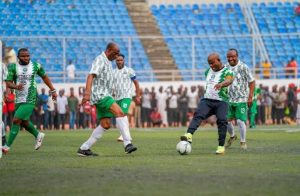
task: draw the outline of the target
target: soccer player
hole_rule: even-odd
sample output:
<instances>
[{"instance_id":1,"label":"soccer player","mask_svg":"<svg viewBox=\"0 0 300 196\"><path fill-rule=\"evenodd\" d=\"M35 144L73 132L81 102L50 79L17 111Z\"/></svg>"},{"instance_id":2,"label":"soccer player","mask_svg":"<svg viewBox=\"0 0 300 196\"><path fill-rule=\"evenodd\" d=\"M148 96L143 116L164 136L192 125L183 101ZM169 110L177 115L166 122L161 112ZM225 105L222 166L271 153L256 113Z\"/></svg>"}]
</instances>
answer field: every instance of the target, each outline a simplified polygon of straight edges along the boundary
<instances>
[{"instance_id":1,"label":"soccer player","mask_svg":"<svg viewBox=\"0 0 300 196\"><path fill-rule=\"evenodd\" d=\"M229 148L233 142L237 139L237 137L234 131L233 125L232 121L236 120L240 133L240 148L244 150L248 149L247 148L246 141L246 127L247 115L248 107L251 106L253 100L253 96L255 85L255 81L247 65L238 59L238 51L235 49L229 49L227 53L227 59L228 63L225 66L233 72L235 76L234 80L231 86L228 87L229 93L229 106L228 119L229 121L228 126L228 130L230 137L226 144L226 148Z\"/></svg>"},{"instance_id":2,"label":"soccer player","mask_svg":"<svg viewBox=\"0 0 300 196\"><path fill-rule=\"evenodd\" d=\"M40 132L34 127L33 123L29 121L29 119L32 113L36 103L37 91L35 76L39 75L45 83L50 89L52 93L52 99L56 100L57 95L55 90L50 79L46 74L40 63L30 61L30 55L29 50L25 48L21 48L18 52L18 62L9 65L8 69L8 73L6 79L5 79L7 87L16 90L16 101L15 99L16 106L15 113L13 119L13 123L8 139L7 144L1 149L6 155L9 151L11 146L17 135L19 131L21 126L25 128L28 132L32 134L36 139L35 150L37 150L41 147L43 139L45 134Z\"/></svg>"},{"instance_id":3,"label":"soccer player","mask_svg":"<svg viewBox=\"0 0 300 196\"><path fill-rule=\"evenodd\" d=\"M88 140L81 145L77 152L78 156L97 156L97 154L93 153L90 149L96 142L99 139L103 136L104 132L110 128L111 122L111 117L115 116L117 126L123 138L124 147L127 154L137 150L136 146L133 146L131 142L131 138L129 134L129 126L127 118L122 110L112 97L112 94L114 82L113 80L114 76L111 61L115 60L118 56L120 52L117 44L113 43L109 43L107 46L105 51L101 53L101 55L97 56L93 63L92 62L92 67L86 81L86 90L83 98L82 103L83 104L89 100L92 104L96 106L97 114L97 118L100 119L100 124L92 133Z\"/></svg>"},{"instance_id":4,"label":"soccer player","mask_svg":"<svg viewBox=\"0 0 300 196\"><path fill-rule=\"evenodd\" d=\"M126 66L125 65L125 57L123 54L119 54L116 60L117 67L114 71L114 93L116 102L121 108L123 112L123 113L127 115L123 117L127 122L129 125L128 116L127 118L129 108L131 104L132 100L133 92L133 83L134 85L136 90L135 97L135 102L139 104L140 104L140 98L139 83L136 77L136 75L133 69ZM118 139L118 141L123 141L123 139L122 134ZM127 134L130 136L130 133Z\"/></svg>"},{"instance_id":5,"label":"soccer player","mask_svg":"<svg viewBox=\"0 0 300 196\"><path fill-rule=\"evenodd\" d=\"M218 139L219 143L215 154L224 154L225 150L224 146L226 137L227 127L228 121L227 123L228 102L228 92L227 87L232 83L233 79L233 73L227 68L221 62L219 54L213 53L208 56L208 63L210 68L206 70L205 74L206 80L206 88L204 96L201 100L195 112L192 120L189 126L185 135L181 136L180 139L192 143L192 136L197 129L200 125L202 121L206 119L210 116L214 114L216 115L217 119L218 133L219 137Z\"/></svg>"}]
</instances>

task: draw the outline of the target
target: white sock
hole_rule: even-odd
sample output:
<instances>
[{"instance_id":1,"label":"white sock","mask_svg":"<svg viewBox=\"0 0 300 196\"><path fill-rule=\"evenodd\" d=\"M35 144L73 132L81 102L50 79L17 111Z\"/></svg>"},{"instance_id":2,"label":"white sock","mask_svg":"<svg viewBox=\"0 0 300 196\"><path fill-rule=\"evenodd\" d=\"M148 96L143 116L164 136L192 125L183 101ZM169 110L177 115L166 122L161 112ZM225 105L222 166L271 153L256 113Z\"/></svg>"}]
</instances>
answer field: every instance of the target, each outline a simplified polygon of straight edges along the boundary
<instances>
[{"instance_id":1,"label":"white sock","mask_svg":"<svg viewBox=\"0 0 300 196\"><path fill-rule=\"evenodd\" d=\"M83 150L87 150L91 148L96 142L99 139L103 136L103 133L107 130L105 129L100 125L94 129L89 139L81 145L80 149Z\"/></svg>"},{"instance_id":2,"label":"white sock","mask_svg":"<svg viewBox=\"0 0 300 196\"><path fill-rule=\"evenodd\" d=\"M240 141L242 142L246 142L246 126L245 122L238 119L237 122L239 128L240 134Z\"/></svg>"},{"instance_id":3,"label":"white sock","mask_svg":"<svg viewBox=\"0 0 300 196\"><path fill-rule=\"evenodd\" d=\"M132 138L131 137L129 128L129 124L127 116L123 116L125 117L120 117L116 118L116 122L117 128L119 129L121 136L122 134L123 139L124 147L131 143Z\"/></svg>"},{"instance_id":4,"label":"white sock","mask_svg":"<svg viewBox=\"0 0 300 196\"><path fill-rule=\"evenodd\" d=\"M230 135L230 137L233 137L235 134L233 125L230 121L229 123L228 121L227 130Z\"/></svg>"}]
</instances>

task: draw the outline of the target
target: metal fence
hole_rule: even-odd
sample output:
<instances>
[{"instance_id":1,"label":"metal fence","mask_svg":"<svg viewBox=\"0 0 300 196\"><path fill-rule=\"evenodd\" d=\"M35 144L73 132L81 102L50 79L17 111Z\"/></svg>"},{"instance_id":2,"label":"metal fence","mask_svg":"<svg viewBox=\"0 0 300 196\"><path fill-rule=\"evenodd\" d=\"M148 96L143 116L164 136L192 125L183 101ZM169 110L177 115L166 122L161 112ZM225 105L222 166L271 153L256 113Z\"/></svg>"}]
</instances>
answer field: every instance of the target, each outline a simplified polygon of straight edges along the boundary
<instances>
[{"instance_id":1,"label":"metal fence","mask_svg":"<svg viewBox=\"0 0 300 196\"><path fill-rule=\"evenodd\" d=\"M203 76L204 70L209 67L206 60L208 54L212 52L218 52L221 56L223 63L226 63L226 53L229 48L236 48L239 52L239 58L246 63L259 78L264 77L264 71L260 64L264 60L256 44L257 36L261 36L268 51L272 65L270 72L270 78L286 78L286 71L285 66L290 58L294 57L300 61L299 46L293 45L293 41L300 41L300 33L286 33L284 34L240 35L218 35L178 36L163 36L179 70L152 70L145 48L141 44L144 39L154 39L159 37L147 36L149 37L130 37L126 36L120 37L54 37L45 36L35 37L2 37L1 40L6 43L6 46L12 46L16 50L22 47L29 47L32 54L32 59L42 63L47 69L50 76L54 78L56 82L83 82L94 59L100 52L104 50L108 42L113 41L119 44L122 52L126 57L126 62L129 67L133 67L140 76L141 81L155 81L160 79L173 81L177 79L179 73L184 80L203 80ZM69 59L72 59L77 68L76 75L76 79L71 81L67 78L66 68ZM295 76L299 75L297 70Z\"/></svg>"}]
</instances>

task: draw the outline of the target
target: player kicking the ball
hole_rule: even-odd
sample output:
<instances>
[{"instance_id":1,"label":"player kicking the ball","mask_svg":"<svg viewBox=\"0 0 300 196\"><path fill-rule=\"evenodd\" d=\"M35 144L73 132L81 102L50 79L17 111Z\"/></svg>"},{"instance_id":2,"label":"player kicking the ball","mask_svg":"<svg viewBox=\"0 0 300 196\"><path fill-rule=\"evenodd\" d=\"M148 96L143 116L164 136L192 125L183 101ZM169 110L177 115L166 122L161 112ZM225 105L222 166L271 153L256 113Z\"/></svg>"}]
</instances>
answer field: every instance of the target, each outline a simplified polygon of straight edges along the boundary
<instances>
[{"instance_id":1,"label":"player kicking the ball","mask_svg":"<svg viewBox=\"0 0 300 196\"><path fill-rule=\"evenodd\" d=\"M219 143L215 154L224 154L225 150L224 145L226 137L227 128L228 120L227 122L228 102L228 92L227 88L233 81L233 72L226 68L221 62L220 57L217 53L213 53L208 56L208 63L210 68L206 70L205 74L206 78L206 88L205 92L204 97L200 102L195 112L192 120L189 126L185 135L181 136L180 139L192 143L192 136L197 129L200 125L203 120L207 119L211 115L215 114L217 118L217 122L219 139L218 138Z\"/></svg>"},{"instance_id":2,"label":"player kicking the ball","mask_svg":"<svg viewBox=\"0 0 300 196\"><path fill-rule=\"evenodd\" d=\"M115 101L112 97L112 94L114 85L113 76L114 78L113 69L111 62L117 58L120 52L117 44L113 43L109 43L107 46L105 51L94 60L92 67L86 81L86 89L82 103L83 104L88 101L89 101L96 106L97 114L97 118L100 119L100 125L95 129L93 131L89 139L81 145L77 152L78 156L97 156L97 154L93 153L90 148L95 144L97 140L101 138L106 130L110 128L111 121L111 117L115 116L117 126L123 138L123 142L125 150L125 153L130 154L138 149L134 146L133 146L131 142L131 138L129 130L129 126L127 118L120 107Z\"/></svg>"}]
</instances>

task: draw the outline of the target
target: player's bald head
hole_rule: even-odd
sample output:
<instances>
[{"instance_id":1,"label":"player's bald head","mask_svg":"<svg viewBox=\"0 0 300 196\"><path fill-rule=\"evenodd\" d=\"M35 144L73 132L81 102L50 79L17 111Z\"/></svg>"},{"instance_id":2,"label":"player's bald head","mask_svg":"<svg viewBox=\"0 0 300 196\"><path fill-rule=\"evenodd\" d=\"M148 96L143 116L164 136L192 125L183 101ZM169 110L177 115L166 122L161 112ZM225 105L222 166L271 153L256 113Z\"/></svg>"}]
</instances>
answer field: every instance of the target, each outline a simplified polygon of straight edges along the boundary
<instances>
[{"instance_id":1,"label":"player's bald head","mask_svg":"<svg viewBox=\"0 0 300 196\"><path fill-rule=\"evenodd\" d=\"M211 53L210 55L209 53L207 60L210 61L216 59L220 61L220 55L217 53Z\"/></svg>"},{"instance_id":2,"label":"player's bald head","mask_svg":"<svg viewBox=\"0 0 300 196\"><path fill-rule=\"evenodd\" d=\"M105 53L107 57L110 61L112 61L116 59L120 52L119 46L115 43L114 42L110 42L109 44L108 42Z\"/></svg>"}]
</instances>

